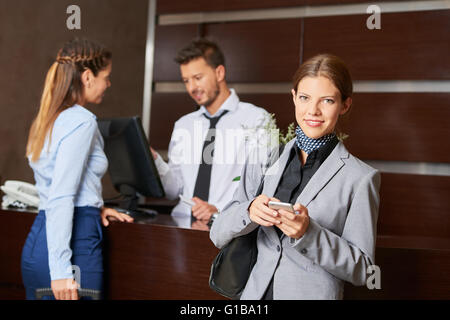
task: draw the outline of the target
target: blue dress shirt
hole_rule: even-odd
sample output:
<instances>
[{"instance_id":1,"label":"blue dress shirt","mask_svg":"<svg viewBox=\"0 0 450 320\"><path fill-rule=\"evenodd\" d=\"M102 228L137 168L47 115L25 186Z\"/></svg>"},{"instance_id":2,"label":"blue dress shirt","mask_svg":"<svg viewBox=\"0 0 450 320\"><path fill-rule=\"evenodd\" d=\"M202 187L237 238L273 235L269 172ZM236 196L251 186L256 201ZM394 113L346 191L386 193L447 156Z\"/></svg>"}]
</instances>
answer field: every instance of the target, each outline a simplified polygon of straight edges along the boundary
<instances>
[{"instance_id":1,"label":"blue dress shirt","mask_svg":"<svg viewBox=\"0 0 450 320\"><path fill-rule=\"evenodd\" d=\"M73 223L74 207L90 206L99 208L103 207L101 179L108 167L108 162L103 150L104 143L98 128L95 115L80 105L74 105L61 113L55 121L50 142L47 138L38 161L29 163L33 170L36 183L40 198L39 210L45 210L47 242L48 247L50 276L52 280L73 278L71 264L72 251L70 247Z\"/></svg>"}]
</instances>

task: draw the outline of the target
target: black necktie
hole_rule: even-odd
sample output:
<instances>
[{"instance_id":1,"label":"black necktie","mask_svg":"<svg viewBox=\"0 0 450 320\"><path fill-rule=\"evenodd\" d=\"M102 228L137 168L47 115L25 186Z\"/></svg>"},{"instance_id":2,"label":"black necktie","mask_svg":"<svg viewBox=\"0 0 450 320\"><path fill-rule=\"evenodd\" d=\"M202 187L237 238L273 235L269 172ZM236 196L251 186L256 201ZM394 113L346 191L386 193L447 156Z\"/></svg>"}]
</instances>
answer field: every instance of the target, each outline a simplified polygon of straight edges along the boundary
<instances>
[{"instance_id":1,"label":"black necktie","mask_svg":"<svg viewBox=\"0 0 450 320\"><path fill-rule=\"evenodd\" d=\"M215 134L216 126L221 117L225 115L229 110L224 110L220 116L212 118L208 117L206 114L202 114L210 121L210 127L203 145L201 161L199 168L196 182L193 195L199 198L204 201L208 202L209 196L209 191L210 185L212 164L212 160L214 155L214 150Z\"/></svg>"}]
</instances>

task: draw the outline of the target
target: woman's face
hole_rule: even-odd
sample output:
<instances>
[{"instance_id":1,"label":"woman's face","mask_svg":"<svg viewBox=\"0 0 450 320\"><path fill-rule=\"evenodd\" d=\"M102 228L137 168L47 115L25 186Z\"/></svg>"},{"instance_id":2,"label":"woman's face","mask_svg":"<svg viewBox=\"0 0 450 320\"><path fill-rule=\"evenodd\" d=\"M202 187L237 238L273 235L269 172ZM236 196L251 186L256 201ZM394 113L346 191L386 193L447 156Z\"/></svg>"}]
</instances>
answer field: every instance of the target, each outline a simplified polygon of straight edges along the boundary
<instances>
[{"instance_id":1,"label":"woman's face","mask_svg":"<svg viewBox=\"0 0 450 320\"><path fill-rule=\"evenodd\" d=\"M335 86L331 80L323 76L313 77L308 77L303 78L299 83L297 89L297 93L292 89L293 100L295 107L295 111L297 123L308 137L315 139L319 138L328 134L334 132L339 116L344 114L349 110L352 100L348 97L346 101L342 102L340 91Z\"/></svg>"},{"instance_id":2,"label":"woman's face","mask_svg":"<svg viewBox=\"0 0 450 320\"><path fill-rule=\"evenodd\" d=\"M112 71L112 62L106 68L98 72L97 77L89 70L85 70L86 76L83 72L82 80L84 85L84 98L86 103L100 104L104 96L106 89L111 86L110 75Z\"/></svg>"}]
</instances>

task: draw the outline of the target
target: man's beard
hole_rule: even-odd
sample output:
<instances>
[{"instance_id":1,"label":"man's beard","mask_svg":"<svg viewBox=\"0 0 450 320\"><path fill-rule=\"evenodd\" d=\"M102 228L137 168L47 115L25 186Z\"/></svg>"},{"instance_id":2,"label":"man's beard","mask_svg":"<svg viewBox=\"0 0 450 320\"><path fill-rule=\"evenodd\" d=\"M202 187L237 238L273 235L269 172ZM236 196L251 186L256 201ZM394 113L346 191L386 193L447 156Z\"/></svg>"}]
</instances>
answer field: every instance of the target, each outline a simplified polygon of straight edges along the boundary
<instances>
[{"instance_id":1,"label":"man's beard","mask_svg":"<svg viewBox=\"0 0 450 320\"><path fill-rule=\"evenodd\" d=\"M217 88L214 92L214 93L213 97L212 97L203 104L205 108L209 106L216 101L217 98L220 92L219 88Z\"/></svg>"},{"instance_id":2,"label":"man's beard","mask_svg":"<svg viewBox=\"0 0 450 320\"><path fill-rule=\"evenodd\" d=\"M216 83L216 87L214 91L213 92L213 96L209 98L206 102L202 104L205 108L209 106L215 102L217 98L220 93L220 88L218 84L219 83Z\"/></svg>"}]
</instances>

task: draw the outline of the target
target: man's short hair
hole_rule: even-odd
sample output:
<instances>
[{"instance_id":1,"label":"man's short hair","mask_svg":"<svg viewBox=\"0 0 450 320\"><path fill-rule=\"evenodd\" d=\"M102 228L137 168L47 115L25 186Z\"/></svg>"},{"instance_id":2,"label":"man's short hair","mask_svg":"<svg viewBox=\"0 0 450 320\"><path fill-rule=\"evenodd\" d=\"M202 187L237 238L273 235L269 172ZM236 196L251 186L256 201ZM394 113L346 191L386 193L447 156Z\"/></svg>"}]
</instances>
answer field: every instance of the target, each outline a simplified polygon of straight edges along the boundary
<instances>
[{"instance_id":1,"label":"man's short hair","mask_svg":"<svg viewBox=\"0 0 450 320\"><path fill-rule=\"evenodd\" d=\"M221 65L225 66L225 59L223 54L221 50L215 42L208 40L204 38L198 38L200 39L195 39L189 44L178 52L177 56L175 58L176 62L181 65L186 64L193 60L203 57L209 66L210 65L214 69Z\"/></svg>"}]
</instances>

